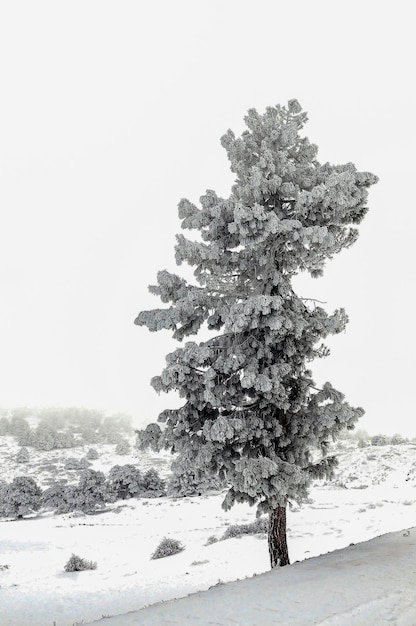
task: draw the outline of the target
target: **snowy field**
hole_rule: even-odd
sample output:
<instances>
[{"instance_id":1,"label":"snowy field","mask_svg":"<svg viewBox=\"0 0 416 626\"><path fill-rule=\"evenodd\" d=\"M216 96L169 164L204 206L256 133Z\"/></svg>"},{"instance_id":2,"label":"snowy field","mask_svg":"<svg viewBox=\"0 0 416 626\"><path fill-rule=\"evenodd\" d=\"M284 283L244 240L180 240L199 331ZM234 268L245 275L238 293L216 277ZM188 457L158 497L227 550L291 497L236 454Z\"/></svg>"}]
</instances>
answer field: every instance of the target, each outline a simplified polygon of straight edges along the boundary
<instances>
[{"instance_id":1,"label":"snowy field","mask_svg":"<svg viewBox=\"0 0 416 626\"><path fill-rule=\"evenodd\" d=\"M91 515L76 512L63 515L45 514L17 521L0 520L0 626L71 626L101 620L103 626L139 624L201 624L184 619L200 597L203 606L207 596L197 595L180 603L162 605L157 610L165 611L164 617L153 608L121 616L153 604L209 589L216 604L231 606L237 597L248 598L251 593L262 607L261 591L275 585L274 597L287 587L287 598L294 598L296 584L313 600L315 583L322 574L322 584L328 585L325 576L341 576L327 609L340 615L322 621L319 613L311 609L305 614L292 603L293 621L287 613L275 613L270 609L270 620L248 621L251 608L227 621L206 621L212 624L326 624L396 624L400 626L416 626L416 612L407 608L409 597L406 584L416 585L415 531L403 534L405 529L415 526L416 478L416 443L359 448L354 443L341 442L340 464L335 481L314 485L309 503L288 510L288 543L292 566L230 586L221 584L250 577L269 571L266 535L262 534L222 540L221 536L229 525L255 521L255 510L239 504L226 514L221 508L222 494L177 499L165 498L120 501L109 506L107 512ZM107 471L112 465L135 462L147 469L152 464L167 472L169 457L115 457L103 448L100 459L92 462L92 468ZM2 437L3 481L30 471L7 462L13 455L11 437ZM186 548L182 553L153 561L151 555L164 536L180 540ZM72 553L97 562L97 570L66 573L63 567ZM382 563L398 575L390 580L390 595L385 593L380 572ZM402 532L369 544L355 545L342 552L328 553L394 531ZM361 595L364 606L354 609L344 599L354 593L359 607ZM42 453L45 464L54 455L63 455L62 450ZM381 602L367 606L372 591ZM355 585L351 587L351 571L356 572ZM377 572L379 583L370 584ZM220 541L208 543L212 535ZM347 586L343 589L342 572ZM73 450L64 453L77 456ZM310 559L322 554L322 559Z\"/></svg>"}]
</instances>

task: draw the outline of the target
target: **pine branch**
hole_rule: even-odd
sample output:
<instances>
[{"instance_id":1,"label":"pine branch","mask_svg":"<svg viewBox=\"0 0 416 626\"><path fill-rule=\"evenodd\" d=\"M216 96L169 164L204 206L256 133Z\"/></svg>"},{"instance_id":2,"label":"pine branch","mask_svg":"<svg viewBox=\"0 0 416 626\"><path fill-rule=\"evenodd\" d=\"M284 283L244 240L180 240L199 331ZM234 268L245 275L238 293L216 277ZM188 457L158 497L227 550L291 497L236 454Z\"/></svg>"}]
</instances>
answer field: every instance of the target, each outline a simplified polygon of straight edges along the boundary
<instances>
[{"instance_id":1,"label":"pine branch","mask_svg":"<svg viewBox=\"0 0 416 626\"><path fill-rule=\"evenodd\" d=\"M321 301L317 299L313 298L302 297L298 297L302 300L306 301L310 301L315 302L321 304L327 304L327 302L325 301Z\"/></svg>"}]
</instances>

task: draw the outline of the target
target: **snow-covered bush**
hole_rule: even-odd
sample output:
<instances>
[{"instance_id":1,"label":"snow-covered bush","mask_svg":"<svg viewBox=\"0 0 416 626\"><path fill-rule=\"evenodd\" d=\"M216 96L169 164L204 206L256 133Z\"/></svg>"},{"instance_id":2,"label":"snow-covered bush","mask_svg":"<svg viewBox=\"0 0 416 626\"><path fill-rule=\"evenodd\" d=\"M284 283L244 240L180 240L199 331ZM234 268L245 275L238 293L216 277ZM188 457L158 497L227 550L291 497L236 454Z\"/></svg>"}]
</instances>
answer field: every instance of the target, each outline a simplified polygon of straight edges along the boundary
<instances>
[{"instance_id":1,"label":"snow-covered bush","mask_svg":"<svg viewBox=\"0 0 416 626\"><path fill-rule=\"evenodd\" d=\"M144 495L151 497L158 497L166 495L165 486L165 481L160 477L158 473L154 468L151 468L144 474L143 479Z\"/></svg>"},{"instance_id":2,"label":"snow-covered bush","mask_svg":"<svg viewBox=\"0 0 416 626\"><path fill-rule=\"evenodd\" d=\"M77 443L72 432L67 431L64 432L57 432L55 439L55 447L59 449L64 449L74 447L78 444Z\"/></svg>"},{"instance_id":3,"label":"snow-covered bush","mask_svg":"<svg viewBox=\"0 0 416 626\"><path fill-rule=\"evenodd\" d=\"M100 426L100 436L104 441L104 439L109 443L117 444L122 438L122 434L129 435L131 434L133 430L131 424L131 417L123 414L117 414L104 418Z\"/></svg>"},{"instance_id":4,"label":"snow-covered bush","mask_svg":"<svg viewBox=\"0 0 416 626\"><path fill-rule=\"evenodd\" d=\"M77 510L88 512L95 510L97 508L104 508L106 502L111 501L111 495L106 484L104 473L92 470L84 470L81 475L78 485L65 485L57 483L53 485L43 493L42 503L45 508L54 509L58 513L65 513Z\"/></svg>"},{"instance_id":5,"label":"snow-covered bush","mask_svg":"<svg viewBox=\"0 0 416 626\"><path fill-rule=\"evenodd\" d=\"M16 412L15 411L10 420L9 425L9 434L13 435L14 437L18 438L25 433L30 432L30 427L28 423L25 418Z\"/></svg>"},{"instance_id":6,"label":"snow-covered bush","mask_svg":"<svg viewBox=\"0 0 416 626\"><path fill-rule=\"evenodd\" d=\"M45 421L41 421L36 429L30 433L30 445L34 446L36 449L46 451L57 449L70 448L75 446L76 442L73 433L66 431L58 431L55 426L51 424L49 420Z\"/></svg>"},{"instance_id":7,"label":"snow-covered bush","mask_svg":"<svg viewBox=\"0 0 416 626\"><path fill-rule=\"evenodd\" d=\"M212 545L214 543L218 542L218 538L216 536L212 535L210 536L209 536L205 545Z\"/></svg>"},{"instance_id":8,"label":"snow-covered bush","mask_svg":"<svg viewBox=\"0 0 416 626\"><path fill-rule=\"evenodd\" d=\"M27 429L23 429L21 433L17 436L17 442L19 446L32 446L33 444L33 431L28 427Z\"/></svg>"},{"instance_id":9,"label":"snow-covered bush","mask_svg":"<svg viewBox=\"0 0 416 626\"><path fill-rule=\"evenodd\" d=\"M240 537L244 535L251 535L268 532L268 519L264 517L256 519L254 522L248 524L230 525L226 530L222 537L223 540L227 539L232 538Z\"/></svg>"},{"instance_id":10,"label":"snow-covered bush","mask_svg":"<svg viewBox=\"0 0 416 626\"><path fill-rule=\"evenodd\" d=\"M77 459L73 457L69 457L65 462L65 469L70 470L75 470L79 471L88 469L90 465L90 464L86 458Z\"/></svg>"},{"instance_id":11,"label":"snow-covered bush","mask_svg":"<svg viewBox=\"0 0 416 626\"><path fill-rule=\"evenodd\" d=\"M96 449L95 448L91 448L87 451L86 455L86 459L91 460L95 460L99 458L99 455Z\"/></svg>"},{"instance_id":12,"label":"snow-covered bush","mask_svg":"<svg viewBox=\"0 0 416 626\"><path fill-rule=\"evenodd\" d=\"M10 430L10 426L9 421L6 417L1 417L0 420L0 436L1 436L9 434Z\"/></svg>"},{"instance_id":13,"label":"snow-covered bush","mask_svg":"<svg viewBox=\"0 0 416 626\"><path fill-rule=\"evenodd\" d=\"M73 553L65 565L65 572L72 572L76 571L76 572L88 570L95 570L97 567L97 563L90 560L87 560L76 555Z\"/></svg>"},{"instance_id":14,"label":"snow-covered bush","mask_svg":"<svg viewBox=\"0 0 416 626\"><path fill-rule=\"evenodd\" d=\"M157 559L167 557L182 552L185 548L183 544L179 541L175 539L169 538L164 538L157 547L153 554L151 555L151 559Z\"/></svg>"},{"instance_id":15,"label":"snow-covered bush","mask_svg":"<svg viewBox=\"0 0 416 626\"><path fill-rule=\"evenodd\" d=\"M40 423L33 433L32 432L31 442L34 447L39 450L48 451L54 449L56 446L56 438L57 432L55 428L46 423Z\"/></svg>"},{"instance_id":16,"label":"snow-covered bush","mask_svg":"<svg viewBox=\"0 0 416 626\"><path fill-rule=\"evenodd\" d=\"M132 464L127 464L122 466L118 465L114 466L110 471L107 479L110 490L114 495L116 499L126 499L140 496L144 491L144 482L140 470Z\"/></svg>"},{"instance_id":17,"label":"snow-covered bush","mask_svg":"<svg viewBox=\"0 0 416 626\"><path fill-rule=\"evenodd\" d=\"M48 407L42 409L37 413L40 423L49 425L55 429L62 429L66 427L66 425L70 419L70 408Z\"/></svg>"},{"instance_id":18,"label":"snow-covered bush","mask_svg":"<svg viewBox=\"0 0 416 626\"><path fill-rule=\"evenodd\" d=\"M117 444L116 446L115 453L117 455L126 455L130 453L131 448L129 444L125 439L121 439Z\"/></svg>"},{"instance_id":19,"label":"snow-covered bush","mask_svg":"<svg viewBox=\"0 0 416 626\"><path fill-rule=\"evenodd\" d=\"M8 484L1 489L0 500L0 516L21 518L25 515L36 511L40 509L42 491L33 478L25 476L21 476L13 479L12 483Z\"/></svg>"},{"instance_id":20,"label":"snow-covered bush","mask_svg":"<svg viewBox=\"0 0 416 626\"><path fill-rule=\"evenodd\" d=\"M14 460L18 463L25 463L29 462L29 453L26 447L22 447L17 454Z\"/></svg>"},{"instance_id":21,"label":"snow-covered bush","mask_svg":"<svg viewBox=\"0 0 416 626\"><path fill-rule=\"evenodd\" d=\"M124 440L121 434L117 432L110 432L107 436L105 441L109 444L113 444L117 445Z\"/></svg>"},{"instance_id":22,"label":"snow-covered bush","mask_svg":"<svg viewBox=\"0 0 416 626\"><path fill-rule=\"evenodd\" d=\"M365 439L360 439L358 442L358 448L360 448L360 449L368 447L369 444L368 441L364 440Z\"/></svg>"},{"instance_id":23,"label":"snow-covered bush","mask_svg":"<svg viewBox=\"0 0 416 626\"><path fill-rule=\"evenodd\" d=\"M105 475L102 472L88 469L83 471L79 480L78 486L73 489L69 502L73 506L72 510L77 509L84 511L91 511L98 507L102 508L109 499L109 494L105 479Z\"/></svg>"},{"instance_id":24,"label":"snow-covered bush","mask_svg":"<svg viewBox=\"0 0 416 626\"><path fill-rule=\"evenodd\" d=\"M399 445L410 442L409 441L409 439L404 437L401 435L397 433L392 436L390 441L391 445Z\"/></svg>"},{"instance_id":25,"label":"snow-covered bush","mask_svg":"<svg viewBox=\"0 0 416 626\"><path fill-rule=\"evenodd\" d=\"M86 425L79 432L80 437L83 442L87 444L90 444L99 443L101 439L99 434L96 429L91 426Z\"/></svg>"},{"instance_id":26,"label":"snow-covered bush","mask_svg":"<svg viewBox=\"0 0 416 626\"><path fill-rule=\"evenodd\" d=\"M389 438L386 435L378 434L371 437L371 445L374 446L381 446L388 445L390 442Z\"/></svg>"},{"instance_id":27,"label":"snow-covered bush","mask_svg":"<svg viewBox=\"0 0 416 626\"><path fill-rule=\"evenodd\" d=\"M41 502L42 507L53 510L57 513L66 513L72 511L73 509L74 494L75 486L67 486L61 483L55 483L43 492Z\"/></svg>"},{"instance_id":28,"label":"snow-covered bush","mask_svg":"<svg viewBox=\"0 0 416 626\"><path fill-rule=\"evenodd\" d=\"M8 486L6 482L0 481L0 517L1 517L5 515L2 504L4 500L7 487Z\"/></svg>"}]
</instances>

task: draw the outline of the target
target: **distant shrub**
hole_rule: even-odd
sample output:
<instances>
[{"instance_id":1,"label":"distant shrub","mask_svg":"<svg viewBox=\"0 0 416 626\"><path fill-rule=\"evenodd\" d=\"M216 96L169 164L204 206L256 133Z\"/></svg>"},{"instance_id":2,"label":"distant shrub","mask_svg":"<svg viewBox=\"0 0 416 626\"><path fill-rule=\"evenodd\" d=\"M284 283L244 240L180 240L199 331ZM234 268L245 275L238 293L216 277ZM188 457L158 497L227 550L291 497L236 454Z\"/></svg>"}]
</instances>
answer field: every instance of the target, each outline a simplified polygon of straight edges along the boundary
<instances>
[{"instance_id":1,"label":"distant shrub","mask_svg":"<svg viewBox=\"0 0 416 626\"><path fill-rule=\"evenodd\" d=\"M22 447L19 451L15 458L15 461L19 463L25 463L29 462L29 453L26 447Z\"/></svg>"},{"instance_id":2,"label":"distant shrub","mask_svg":"<svg viewBox=\"0 0 416 626\"><path fill-rule=\"evenodd\" d=\"M127 464L122 466L118 465L114 466L110 471L108 477L108 484L116 499L126 499L140 496L145 490L143 477L139 469L135 466L131 464Z\"/></svg>"},{"instance_id":3,"label":"distant shrub","mask_svg":"<svg viewBox=\"0 0 416 626\"><path fill-rule=\"evenodd\" d=\"M410 442L409 441L409 439L404 437L401 435L397 433L391 437L391 439L390 443L393 445L399 445Z\"/></svg>"},{"instance_id":4,"label":"distant shrub","mask_svg":"<svg viewBox=\"0 0 416 626\"><path fill-rule=\"evenodd\" d=\"M88 570L95 570L97 567L97 563L80 557L74 554L72 554L66 564L64 568L66 572L72 572L76 571L76 572Z\"/></svg>"},{"instance_id":5,"label":"distant shrub","mask_svg":"<svg viewBox=\"0 0 416 626\"><path fill-rule=\"evenodd\" d=\"M26 407L15 407L15 408L11 410L11 418L13 419L17 418L19 419L21 418L26 419L26 418L31 416L34 412L32 408Z\"/></svg>"},{"instance_id":6,"label":"distant shrub","mask_svg":"<svg viewBox=\"0 0 416 626\"><path fill-rule=\"evenodd\" d=\"M105 440L108 444L112 444L116 445L122 442L124 440L123 439L122 435L118 432L114 432L110 431L106 436Z\"/></svg>"},{"instance_id":7,"label":"distant shrub","mask_svg":"<svg viewBox=\"0 0 416 626\"><path fill-rule=\"evenodd\" d=\"M213 535L210 535L207 540L206 545L212 545L214 543L218 542L218 538Z\"/></svg>"},{"instance_id":8,"label":"distant shrub","mask_svg":"<svg viewBox=\"0 0 416 626\"><path fill-rule=\"evenodd\" d=\"M71 508L68 501L67 495L69 495L69 487L67 487L61 483L55 483L50 487L43 492L41 500L42 507L44 507L47 509L52 509L59 513L68 512L72 509Z\"/></svg>"},{"instance_id":9,"label":"distant shrub","mask_svg":"<svg viewBox=\"0 0 416 626\"><path fill-rule=\"evenodd\" d=\"M26 476L21 476L13 479L12 483L6 485L2 490L0 501L0 515L7 517L21 518L25 515L36 511L40 509L42 491L35 481L31 478Z\"/></svg>"},{"instance_id":10,"label":"distant shrub","mask_svg":"<svg viewBox=\"0 0 416 626\"><path fill-rule=\"evenodd\" d=\"M91 511L98 507L102 508L109 499L109 494L105 479L105 475L101 472L88 469L83 471L79 480L78 486L74 488L72 495L72 501L70 497L69 502L73 507L73 509L79 509L83 511Z\"/></svg>"},{"instance_id":11,"label":"distant shrub","mask_svg":"<svg viewBox=\"0 0 416 626\"><path fill-rule=\"evenodd\" d=\"M57 449L70 448L75 446L76 442L73 433L66 431L62 432L57 430L49 418L48 420L41 421L36 429L30 433L30 439L26 445L31 445L39 450L46 451Z\"/></svg>"},{"instance_id":12,"label":"distant shrub","mask_svg":"<svg viewBox=\"0 0 416 626\"><path fill-rule=\"evenodd\" d=\"M118 455L125 455L130 453L131 448L129 444L125 439L121 439L117 444L116 446L115 453Z\"/></svg>"},{"instance_id":13,"label":"distant shrub","mask_svg":"<svg viewBox=\"0 0 416 626\"><path fill-rule=\"evenodd\" d=\"M86 458L89 460L95 460L99 458L99 455L96 449L95 448L91 448L87 451L86 456Z\"/></svg>"},{"instance_id":14,"label":"distant shrub","mask_svg":"<svg viewBox=\"0 0 416 626\"><path fill-rule=\"evenodd\" d=\"M27 436L31 431L29 424L23 416L17 415L13 415L10 420L9 425L9 434L14 436L17 440L21 437Z\"/></svg>"},{"instance_id":15,"label":"distant shrub","mask_svg":"<svg viewBox=\"0 0 416 626\"><path fill-rule=\"evenodd\" d=\"M56 446L56 442L57 432L55 428L46 423L40 423L37 428L33 432L31 440L32 444L36 449L46 451L53 450Z\"/></svg>"},{"instance_id":16,"label":"distant shrub","mask_svg":"<svg viewBox=\"0 0 416 626\"><path fill-rule=\"evenodd\" d=\"M5 417L1 417L0 420L0 436L7 435L9 434L10 430L10 425L9 420Z\"/></svg>"},{"instance_id":17,"label":"distant shrub","mask_svg":"<svg viewBox=\"0 0 416 626\"><path fill-rule=\"evenodd\" d=\"M6 492L7 487L7 483L0 481L0 517L1 517L6 515L4 509L3 504Z\"/></svg>"},{"instance_id":18,"label":"distant shrub","mask_svg":"<svg viewBox=\"0 0 416 626\"><path fill-rule=\"evenodd\" d=\"M66 431L64 432L57 432L55 439L55 448L60 449L75 447L77 443L72 432Z\"/></svg>"},{"instance_id":19,"label":"distant shrub","mask_svg":"<svg viewBox=\"0 0 416 626\"><path fill-rule=\"evenodd\" d=\"M22 430L22 431L17 437L17 441L18 445L24 447L33 445L33 430L28 427L29 428Z\"/></svg>"},{"instance_id":20,"label":"distant shrub","mask_svg":"<svg viewBox=\"0 0 416 626\"><path fill-rule=\"evenodd\" d=\"M96 429L91 426L86 426L81 428L79 432L80 436L81 439L84 443L89 444L99 443L101 439L99 434Z\"/></svg>"},{"instance_id":21,"label":"distant shrub","mask_svg":"<svg viewBox=\"0 0 416 626\"><path fill-rule=\"evenodd\" d=\"M339 432L338 436L340 439L345 440L356 441L362 439L369 439L369 435L367 431L361 428L357 429L353 428L353 429L344 428Z\"/></svg>"},{"instance_id":22,"label":"distant shrub","mask_svg":"<svg viewBox=\"0 0 416 626\"><path fill-rule=\"evenodd\" d=\"M85 470L89 468L90 464L86 458L77 459L73 457L69 457L65 462L65 469L69 470L73 470L80 471Z\"/></svg>"},{"instance_id":23,"label":"distant shrub","mask_svg":"<svg viewBox=\"0 0 416 626\"><path fill-rule=\"evenodd\" d=\"M388 437L384 435L380 434L371 437L371 445L374 446L381 446L388 445L390 441Z\"/></svg>"},{"instance_id":24,"label":"distant shrub","mask_svg":"<svg viewBox=\"0 0 416 626\"><path fill-rule=\"evenodd\" d=\"M358 448L360 448L360 449L368 447L368 445L369 445L367 441L363 439L360 439L358 442Z\"/></svg>"},{"instance_id":25,"label":"distant shrub","mask_svg":"<svg viewBox=\"0 0 416 626\"><path fill-rule=\"evenodd\" d=\"M111 495L106 484L104 473L92 470L84 470L79 480L78 485L64 485L61 483L56 483L43 492L42 505L48 509L54 509L56 513L66 513L78 510L85 512L91 512L98 508L105 508L105 503L111 501Z\"/></svg>"},{"instance_id":26,"label":"distant shrub","mask_svg":"<svg viewBox=\"0 0 416 626\"><path fill-rule=\"evenodd\" d=\"M40 423L46 424L56 429L63 429L66 425L67 420L68 416L65 415L65 409L61 409L56 407L50 407L42 409L38 412L38 416L40 419Z\"/></svg>"},{"instance_id":27,"label":"distant shrub","mask_svg":"<svg viewBox=\"0 0 416 626\"><path fill-rule=\"evenodd\" d=\"M256 519L254 522L248 524L234 525L230 525L226 530L222 537L223 540L227 539L232 538L240 537L244 535L251 535L268 532L268 519L264 517Z\"/></svg>"},{"instance_id":28,"label":"distant shrub","mask_svg":"<svg viewBox=\"0 0 416 626\"><path fill-rule=\"evenodd\" d=\"M175 539L168 538L164 538L157 547L153 554L151 555L151 559L155 559L164 558L182 552L185 548L182 543Z\"/></svg>"},{"instance_id":29,"label":"distant shrub","mask_svg":"<svg viewBox=\"0 0 416 626\"><path fill-rule=\"evenodd\" d=\"M158 473L154 468L151 468L144 474L143 479L144 495L152 497L158 497L166 495L165 486L165 481L160 477Z\"/></svg>"},{"instance_id":30,"label":"distant shrub","mask_svg":"<svg viewBox=\"0 0 416 626\"><path fill-rule=\"evenodd\" d=\"M110 443L116 444L123 438L121 434L132 434L131 417L123 414L117 414L104 418L100 426L100 436L105 439Z\"/></svg>"}]
</instances>

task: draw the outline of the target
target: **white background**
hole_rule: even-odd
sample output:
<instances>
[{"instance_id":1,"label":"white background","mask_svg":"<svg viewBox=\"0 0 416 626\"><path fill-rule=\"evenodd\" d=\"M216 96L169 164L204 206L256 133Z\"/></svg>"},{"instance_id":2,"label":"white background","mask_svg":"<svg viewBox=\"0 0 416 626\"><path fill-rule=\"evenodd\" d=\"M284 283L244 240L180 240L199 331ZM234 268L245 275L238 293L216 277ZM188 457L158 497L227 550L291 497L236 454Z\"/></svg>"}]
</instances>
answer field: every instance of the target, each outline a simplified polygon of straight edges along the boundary
<instances>
[{"instance_id":1,"label":"white background","mask_svg":"<svg viewBox=\"0 0 416 626\"><path fill-rule=\"evenodd\" d=\"M304 296L323 299L330 310L344 305L351 319L346 332L331 341L332 356L313 367L318 382L328 378L354 404L367 409L360 425L371 430L416 435L414 416L414 204L413 195L415 128L413 2L299 0L295 3L266 0L85 1L12 1L0 5L0 405L78 405L131 412L141 423L155 420L159 411L176 401L156 395L148 381L163 368L165 354L175 346L166 332L153 334L132 324L140 309L158 307L160 302L146 291L159 269L175 270L173 248L179 227L176 206L182 196L196 202L208 187L227 197L233 180L219 137L230 127L238 134L244 129L243 118L249 107L260 110L296 97L311 118L304 131L320 148L320 161L351 162L380 176L380 181L370 192L370 211L362 225L359 243L328 264L325 278L298 286Z\"/></svg>"}]
</instances>

